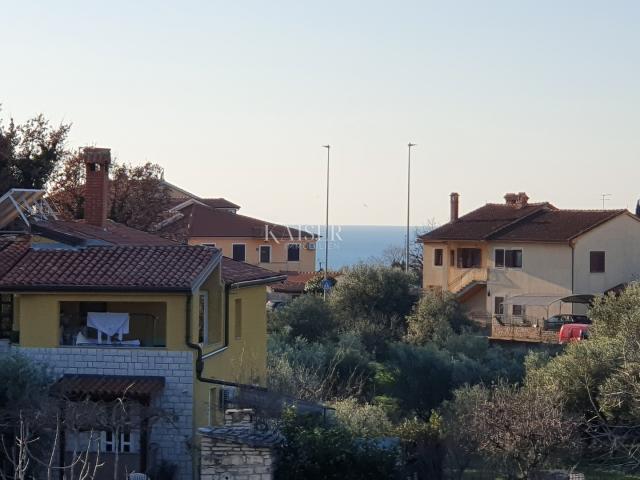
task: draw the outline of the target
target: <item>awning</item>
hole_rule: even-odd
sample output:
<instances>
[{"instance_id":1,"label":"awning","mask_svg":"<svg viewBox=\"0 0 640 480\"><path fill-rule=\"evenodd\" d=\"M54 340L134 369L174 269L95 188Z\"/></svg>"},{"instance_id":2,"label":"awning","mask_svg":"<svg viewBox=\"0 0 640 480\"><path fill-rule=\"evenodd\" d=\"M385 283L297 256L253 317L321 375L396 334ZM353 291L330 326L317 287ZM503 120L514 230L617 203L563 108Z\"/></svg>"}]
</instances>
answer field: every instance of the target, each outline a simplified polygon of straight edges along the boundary
<instances>
[{"instance_id":1,"label":"awning","mask_svg":"<svg viewBox=\"0 0 640 480\"><path fill-rule=\"evenodd\" d=\"M149 400L152 395L162 391L165 385L165 377L137 376L121 376L105 375L65 374L52 388L52 392L57 395L64 396L71 399L88 397L94 400L114 400L119 398L139 400Z\"/></svg>"},{"instance_id":2,"label":"awning","mask_svg":"<svg viewBox=\"0 0 640 480\"><path fill-rule=\"evenodd\" d=\"M520 295L509 297L504 300L503 304L508 305L540 306L547 307L556 302L588 304L592 301L595 296L590 294L577 294L568 296L546 295L542 295L538 296L534 295Z\"/></svg>"}]
</instances>

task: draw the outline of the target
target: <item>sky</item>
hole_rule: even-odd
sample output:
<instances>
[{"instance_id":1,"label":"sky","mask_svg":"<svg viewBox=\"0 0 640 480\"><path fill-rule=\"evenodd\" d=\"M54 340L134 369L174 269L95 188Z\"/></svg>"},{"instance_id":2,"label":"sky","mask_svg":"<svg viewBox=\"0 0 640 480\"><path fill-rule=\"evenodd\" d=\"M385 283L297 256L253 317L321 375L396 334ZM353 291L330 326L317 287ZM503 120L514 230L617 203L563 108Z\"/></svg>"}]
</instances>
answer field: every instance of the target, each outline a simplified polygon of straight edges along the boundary
<instances>
[{"instance_id":1,"label":"sky","mask_svg":"<svg viewBox=\"0 0 640 480\"><path fill-rule=\"evenodd\" d=\"M242 206L241 213L283 223L312 225L324 222L326 151L320 145L331 144L330 221L335 224L400 225L406 222L407 142L417 143L412 152L411 224L418 225L448 221L450 191L459 192L461 214L489 202L500 202L507 191L526 191L533 201L549 201L561 208L602 208L601 193L611 194L605 207L634 209L639 196L640 123L640 2L619 0L453 1L181 1L37 2L0 0L2 58L0 62L0 117L21 122L41 112L54 123L71 122L70 146L108 146L119 161L138 164L150 161L164 166L166 180L204 197L225 197Z\"/></svg>"}]
</instances>

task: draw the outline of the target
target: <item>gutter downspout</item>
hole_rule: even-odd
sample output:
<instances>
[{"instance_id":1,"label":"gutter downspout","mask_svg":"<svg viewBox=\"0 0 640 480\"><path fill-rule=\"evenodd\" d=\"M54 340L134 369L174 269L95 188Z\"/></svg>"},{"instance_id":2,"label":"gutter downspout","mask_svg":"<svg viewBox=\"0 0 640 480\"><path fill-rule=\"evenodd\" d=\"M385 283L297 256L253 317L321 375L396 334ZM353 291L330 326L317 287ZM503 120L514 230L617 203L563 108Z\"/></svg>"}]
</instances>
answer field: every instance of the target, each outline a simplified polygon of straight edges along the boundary
<instances>
[{"instance_id":1,"label":"gutter downspout","mask_svg":"<svg viewBox=\"0 0 640 480\"><path fill-rule=\"evenodd\" d=\"M203 377L202 374L204 367L203 353L201 345L191 342L191 307L192 303L191 294L187 296L185 317L186 323L186 336L185 340L188 347L197 351L197 356L195 366L196 379L201 382L211 384L241 388L252 389L262 391L268 391L265 387L243 384L216 379ZM225 328L225 345L219 351L228 347L228 328ZM225 301L226 307L228 307L228 300L229 290L225 287ZM228 308L225 309L225 327L227 326L228 320Z\"/></svg>"}]
</instances>

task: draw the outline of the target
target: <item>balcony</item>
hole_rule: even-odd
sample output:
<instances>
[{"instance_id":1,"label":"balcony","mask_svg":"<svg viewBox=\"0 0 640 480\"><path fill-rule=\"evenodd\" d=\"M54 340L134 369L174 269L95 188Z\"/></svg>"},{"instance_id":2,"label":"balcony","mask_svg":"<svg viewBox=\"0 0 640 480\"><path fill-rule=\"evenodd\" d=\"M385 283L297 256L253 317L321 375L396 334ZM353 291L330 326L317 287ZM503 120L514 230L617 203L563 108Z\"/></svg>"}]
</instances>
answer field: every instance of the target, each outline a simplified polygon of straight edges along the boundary
<instances>
[{"instance_id":1,"label":"balcony","mask_svg":"<svg viewBox=\"0 0 640 480\"><path fill-rule=\"evenodd\" d=\"M128 348L145 347L166 347L166 305L161 302L60 302L60 346L97 347L124 347Z\"/></svg>"},{"instance_id":2,"label":"balcony","mask_svg":"<svg viewBox=\"0 0 640 480\"><path fill-rule=\"evenodd\" d=\"M486 284L488 277L488 268L470 268L466 269L462 269L452 270L452 272L461 272L448 282L448 291L458 295L463 294L466 289L478 284Z\"/></svg>"}]
</instances>

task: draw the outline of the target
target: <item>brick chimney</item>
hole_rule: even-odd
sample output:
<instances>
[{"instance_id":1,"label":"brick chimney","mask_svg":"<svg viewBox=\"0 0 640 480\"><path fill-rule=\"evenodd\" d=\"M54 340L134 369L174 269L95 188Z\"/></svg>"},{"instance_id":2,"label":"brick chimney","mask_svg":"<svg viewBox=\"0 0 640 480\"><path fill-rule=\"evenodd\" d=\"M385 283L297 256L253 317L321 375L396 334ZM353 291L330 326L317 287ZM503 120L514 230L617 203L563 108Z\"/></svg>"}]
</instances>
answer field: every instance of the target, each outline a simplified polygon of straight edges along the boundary
<instances>
[{"instance_id":1,"label":"brick chimney","mask_svg":"<svg viewBox=\"0 0 640 480\"><path fill-rule=\"evenodd\" d=\"M450 194L450 221L453 222L457 220L459 216L459 194L455 192L454 192Z\"/></svg>"},{"instance_id":2,"label":"brick chimney","mask_svg":"<svg viewBox=\"0 0 640 480\"><path fill-rule=\"evenodd\" d=\"M504 198L506 204L512 206L516 208L522 208L527 206L529 198L525 192L520 192L518 193L509 193L505 194Z\"/></svg>"},{"instance_id":3,"label":"brick chimney","mask_svg":"<svg viewBox=\"0 0 640 480\"><path fill-rule=\"evenodd\" d=\"M86 167L86 174L84 212L84 216L87 223L97 226L102 227L106 226L107 215L109 208L109 181L110 149L104 148L85 147L83 150L83 157Z\"/></svg>"}]
</instances>

